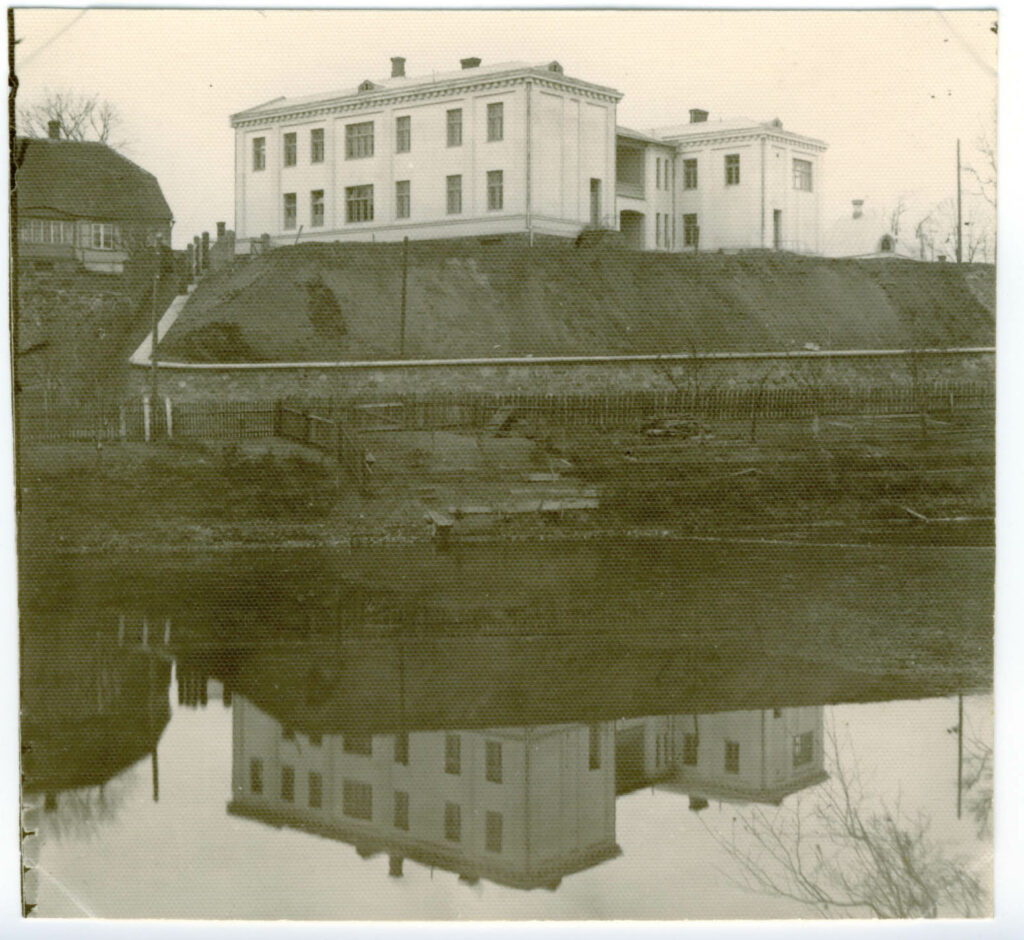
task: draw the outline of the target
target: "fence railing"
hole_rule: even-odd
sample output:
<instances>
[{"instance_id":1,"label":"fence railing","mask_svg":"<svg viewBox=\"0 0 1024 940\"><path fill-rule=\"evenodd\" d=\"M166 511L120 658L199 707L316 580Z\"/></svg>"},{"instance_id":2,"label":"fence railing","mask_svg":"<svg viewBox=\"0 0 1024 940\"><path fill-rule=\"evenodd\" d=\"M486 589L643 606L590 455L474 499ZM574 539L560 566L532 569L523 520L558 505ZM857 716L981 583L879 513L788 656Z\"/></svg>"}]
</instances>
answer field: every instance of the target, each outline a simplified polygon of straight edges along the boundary
<instances>
[{"instance_id":1,"label":"fence railing","mask_svg":"<svg viewBox=\"0 0 1024 940\"><path fill-rule=\"evenodd\" d=\"M706 420L729 419L792 419L831 415L946 414L995 408L994 382L941 381L921 385L764 387L690 387L673 390L633 390L601 393L463 392L392 395L384 402L367 396L251 401L160 402L149 410L149 437L238 440L283 437L328 452L359 453L358 435L385 429L401 430L486 429L498 412L509 411L516 417L571 428L634 427L649 419L671 414L683 414ZM77 409L58 408L21 416L18 435L22 441L137 441L147 439L143 403L137 400L108 406L83 406Z\"/></svg>"}]
</instances>

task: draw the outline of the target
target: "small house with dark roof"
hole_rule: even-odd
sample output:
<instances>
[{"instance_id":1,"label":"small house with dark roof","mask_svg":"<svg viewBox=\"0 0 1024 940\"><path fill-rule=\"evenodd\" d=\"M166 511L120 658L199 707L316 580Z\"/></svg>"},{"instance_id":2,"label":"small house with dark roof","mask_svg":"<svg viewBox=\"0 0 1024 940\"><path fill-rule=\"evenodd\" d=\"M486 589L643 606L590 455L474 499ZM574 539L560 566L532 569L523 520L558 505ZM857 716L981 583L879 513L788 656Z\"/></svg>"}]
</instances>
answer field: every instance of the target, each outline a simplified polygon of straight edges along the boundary
<instances>
[{"instance_id":1,"label":"small house with dark roof","mask_svg":"<svg viewBox=\"0 0 1024 940\"><path fill-rule=\"evenodd\" d=\"M173 217L156 177L103 143L60 139L58 126L51 122L49 138L17 138L15 158L16 228L19 244L19 259L36 263L74 263L96 272L121 274L130 255L144 246L170 245Z\"/></svg>"}]
</instances>

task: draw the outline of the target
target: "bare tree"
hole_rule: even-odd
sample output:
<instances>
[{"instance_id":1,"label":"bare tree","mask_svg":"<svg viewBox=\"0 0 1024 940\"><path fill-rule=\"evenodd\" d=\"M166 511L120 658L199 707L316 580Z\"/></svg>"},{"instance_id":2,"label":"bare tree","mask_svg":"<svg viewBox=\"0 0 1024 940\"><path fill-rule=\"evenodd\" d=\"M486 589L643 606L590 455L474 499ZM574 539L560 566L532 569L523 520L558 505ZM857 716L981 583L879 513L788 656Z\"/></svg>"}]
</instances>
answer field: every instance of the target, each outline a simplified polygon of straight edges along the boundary
<instances>
[{"instance_id":1,"label":"bare tree","mask_svg":"<svg viewBox=\"0 0 1024 940\"><path fill-rule=\"evenodd\" d=\"M937 203L916 225L915 234L921 244L926 257L944 255L948 258L956 258L956 201L951 197ZM991 212L974 200L967 200L963 207L962 232L962 257L967 262L988 262L995 259L995 244Z\"/></svg>"},{"instance_id":2,"label":"bare tree","mask_svg":"<svg viewBox=\"0 0 1024 940\"><path fill-rule=\"evenodd\" d=\"M115 149L124 149L128 143L121 137L123 127L123 120L116 106L111 102L96 95L81 94L66 90L46 91L43 100L19 110L18 116L19 132L26 136L47 137L50 121L59 122L61 136L66 139L78 141L94 140L107 144Z\"/></svg>"},{"instance_id":3,"label":"bare tree","mask_svg":"<svg viewBox=\"0 0 1024 940\"><path fill-rule=\"evenodd\" d=\"M995 146L987 136L977 138L975 145L980 157L975 164L965 164L963 168L967 173L974 177L977 187L976 194L982 198L992 207L996 207L997 177L997 155Z\"/></svg>"},{"instance_id":4,"label":"bare tree","mask_svg":"<svg viewBox=\"0 0 1024 940\"><path fill-rule=\"evenodd\" d=\"M907 213L908 209L907 199L903 194L897 197L896 202L889 212L889 230L892 235L896 237L900 235L902 217Z\"/></svg>"},{"instance_id":5,"label":"bare tree","mask_svg":"<svg viewBox=\"0 0 1024 940\"><path fill-rule=\"evenodd\" d=\"M929 834L930 820L923 815L909 816L882 803L869 804L855 776L836 757L831 778L815 792L810 810L799 800L785 807L739 811L731 835L710 832L736 864L739 884L747 890L787 898L812 908L823 917L913 918L947 916L977 917L986 914L987 894L979 878L972 873L965 859L951 854Z\"/></svg>"}]
</instances>

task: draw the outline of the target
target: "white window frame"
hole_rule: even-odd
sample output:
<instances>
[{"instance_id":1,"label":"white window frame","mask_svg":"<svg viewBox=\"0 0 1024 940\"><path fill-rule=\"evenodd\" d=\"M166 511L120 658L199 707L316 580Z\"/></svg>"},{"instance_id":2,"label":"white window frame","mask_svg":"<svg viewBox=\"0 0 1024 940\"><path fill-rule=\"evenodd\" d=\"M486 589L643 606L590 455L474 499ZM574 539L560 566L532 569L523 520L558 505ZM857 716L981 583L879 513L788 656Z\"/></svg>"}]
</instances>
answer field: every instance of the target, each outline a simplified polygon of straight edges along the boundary
<instances>
[{"instance_id":1,"label":"white window frame","mask_svg":"<svg viewBox=\"0 0 1024 940\"><path fill-rule=\"evenodd\" d=\"M813 192L813 163L809 160L794 157L792 162L793 164L793 188L798 191Z\"/></svg>"},{"instance_id":2,"label":"white window frame","mask_svg":"<svg viewBox=\"0 0 1024 940\"><path fill-rule=\"evenodd\" d=\"M322 227L325 223L325 191L321 189L310 191L310 227Z\"/></svg>"},{"instance_id":3,"label":"white window frame","mask_svg":"<svg viewBox=\"0 0 1024 940\"><path fill-rule=\"evenodd\" d=\"M411 115L401 115L396 117L395 122L395 153L406 153L411 152Z\"/></svg>"},{"instance_id":4,"label":"white window frame","mask_svg":"<svg viewBox=\"0 0 1024 940\"><path fill-rule=\"evenodd\" d=\"M252 138L252 168L254 172L260 172L266 170L266 136Z\"/></svg>"},{"instance_id":5,"label":"white window frame","mask_svg":"<svg viewBox=\"0 0 1024 940\"><path fill-rule=\"evenodd\" d=\"M504 102L492 102L487 104L487 142L498 142L504 140Z\"/></svg>"},{"instance_id":6,"label":"white window frame","mask_svg":"<svg viewBox=\"0 0 1024 940\"><path fill-rule=\"evenodd\" d=\"M488 211L500 211L504 209L503 190L503 170L489 170L487 173L487 193Z\"/></svg>"},{"instance_id":7,"label":"white window frame","mask_svg":"<svg viewBox=\"0 0 1024 940\"><path fill-rule=\"evenodd\" d=\"M297 194L295 192L282 194L282 222L284 230L292 230L297 228Z\"/></svg>"},{"instance_id":8,"label":"white window frame","mask_svg":"<svg viewBox=\"0 0 1024 940\"><path fill-rule=\"evenodd\" d=\"M310 163L312 164L325 162L325 128L315 128L310 130Z\"/></svg>"},{"instance_id":9,"label":"white window frame","mask_svg":"<svg viewBox=\"0 0 1024 940\"><path fill-rule=\"evenodd\" d=\"M409 219L411 216L411 182L408 180L400 180L395 182L395 206L397 219Z\"/></svg>"},{"instance_id":10,"label":"white window frame","mask_svg":"<svg viewBox=\"0 0 1024 940\"><path fill-rule=\"evenodd\" d=\"M462 189L463 186L461 174L453 174L446 177L446 214L451 215L456 215L461 214L463 210Z\"/></svg>"},{"instance_id":11,"label":"white window frame","mask_svg":"<svg viewBox=\"0 0 1024 940\"><path fill-rule=\"evenodd\" d=\"M355 186L346 187L346 224L354 224L373 221L374 217L374 199L373 184L364 184Z\"/></svg>"},{"instance_id":12,"label":"white window frame","mask_svg":"<svg viewBox=\"0 0 1024 940\"><path fill-rule=\"evenodd\" d=\"M446 114L446 133L447 147L458 147L463 145L463 108L456 109L449 109Z\"/></svg>"},{"instance_id":13,"label":"white window frame","mask_svg":"<svg viewBox=\"0 0 1024 940\"><path fill-rule=\"evenodd\" d=\"M374 156L374 121L346 124L346 144L345 159L362 159Z\"/></svg>"},{"instance_id":14,"label":"white window frame","mask_svg":"<svg viewBox=\"0 0 1024 940\"><path fill-rule=\"evenodd\" d=\"M90 243L92 248L98 250L114 250L115 234L113 223L101 223L95 222L91 224L91 236Z\"/></svg>"},{"instance_id":15,"label":"white window frame","mask_svg":"<svg viewBox=\"0 0 1024 940\"><path fill-rule=\"evenodd\" d=\"M298 137L297 132L286 132L283 134L282 151L282 162L284 167L292 167L297 165L298 151Z\"/></svg>"}]
</instances>

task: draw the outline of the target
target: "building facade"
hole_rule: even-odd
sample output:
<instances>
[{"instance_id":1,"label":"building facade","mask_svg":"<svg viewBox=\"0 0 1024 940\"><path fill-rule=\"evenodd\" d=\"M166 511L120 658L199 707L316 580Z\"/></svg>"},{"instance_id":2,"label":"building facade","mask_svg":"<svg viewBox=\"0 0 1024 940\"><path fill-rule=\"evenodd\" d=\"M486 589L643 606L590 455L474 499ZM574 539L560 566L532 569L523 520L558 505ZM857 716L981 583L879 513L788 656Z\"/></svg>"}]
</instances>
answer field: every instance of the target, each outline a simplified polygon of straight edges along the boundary
<instances>
[{"instance_id":1,"label":"building facade","mask_svg":"<svg viewBox=\"0 0 1024 940\"><path fill-rule=\"evenodd\" d=\"M784 130L780 122L709 122L705 111L692 110L690 123L643 133L616 126L620 91L567 76L559 63L482 65L479 59L463 59L459 71L422 78L406 78L404 60L395 58L390 79L364 81L355 89L294 99L277 99L233 115L237 252L304 241L392 240L517 234L574 237L586 229L620 230L626 247L677 252L761 248L817 253L820 249L820 194L825 143Z\"/></svg>"}]
</instances>

